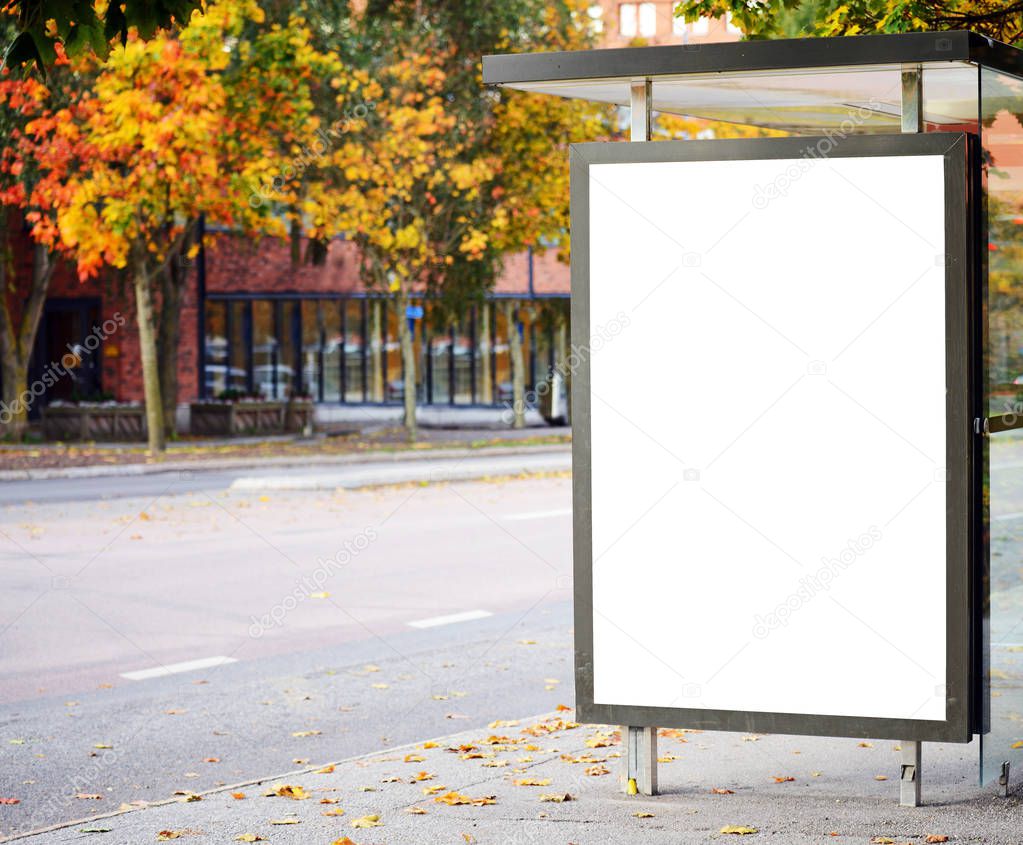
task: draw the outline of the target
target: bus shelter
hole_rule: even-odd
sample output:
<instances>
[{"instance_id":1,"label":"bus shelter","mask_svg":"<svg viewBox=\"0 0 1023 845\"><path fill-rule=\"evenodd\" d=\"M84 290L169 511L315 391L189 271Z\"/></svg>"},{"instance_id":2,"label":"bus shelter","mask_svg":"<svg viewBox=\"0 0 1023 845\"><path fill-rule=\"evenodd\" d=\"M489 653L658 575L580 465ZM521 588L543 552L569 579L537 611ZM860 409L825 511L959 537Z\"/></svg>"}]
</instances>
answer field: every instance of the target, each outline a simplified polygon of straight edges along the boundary
<instances>
[{"instance_id":1,"label":"bus shelter","mask_svg":"<svg viewBox=\"0 0 1023 845\"><path fill-rule=\"evenodd\" d=\"M487 56L483 64L486 84L619 106L634 143L594 142L571 147L572 363L576 689L578 720L623 725L623 788L654 794L659 727L892 739L901 743L901 802L920 803L922 742L976 742L980 781L1010 791L1023 766L1023 52L967 31ZM658 139L658 122L674 127L675 139Z\"/></svg>"}]
</instances>

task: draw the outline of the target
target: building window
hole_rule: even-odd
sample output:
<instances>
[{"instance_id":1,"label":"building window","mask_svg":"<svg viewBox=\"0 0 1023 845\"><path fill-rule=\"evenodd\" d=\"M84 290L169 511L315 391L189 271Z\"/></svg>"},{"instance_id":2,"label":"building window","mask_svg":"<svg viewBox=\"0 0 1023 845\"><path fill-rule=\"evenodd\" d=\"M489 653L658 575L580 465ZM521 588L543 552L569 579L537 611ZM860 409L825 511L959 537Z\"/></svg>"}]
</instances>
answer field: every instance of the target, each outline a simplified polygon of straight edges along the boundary
<instances>
[{"instance_id":1,"label":"building window","mask_svg":"<svg viewBox=\"0 0 1023 845\"><path fill-rule=\"evenodd\" d=\"M638 32L637 3L623 3L619 5L619 34L624 37L635 37Z\"/></svg>"},{"instance_id":2,"label":"building window","mask_svg":"<svg viewBox=\"0 0 1023 845\"><path fill-rule=\"evenodd\" d=\"M604 32L603 9L600 4L594 4L589 7L587 11L590 22L591 31L595 34L600 34Z\"/></svg>"},{"instance_id":3,"label":"building window","mask_svg":"<svg viewBox=\"0 0 1023 845\"><path fill-rule=\"evenodd\" d=\"M651 37L656 35L657 29L657 11L656 4L652 2L639 3L639 32L642 37Z\"/></svg>"},{"instance_id":4,"label":"building window","mask_svg":"<svg viewBox=\"0 0 1023 845\"><path fill-rule=\"evenodd\" d=\"M685 35L687 30L687 25L685 19L677 15L678 9L681 4L677 4L673 9L673 13L675 16L673 18L673 34L679 36Z\"/></svg>"}]
</instances>

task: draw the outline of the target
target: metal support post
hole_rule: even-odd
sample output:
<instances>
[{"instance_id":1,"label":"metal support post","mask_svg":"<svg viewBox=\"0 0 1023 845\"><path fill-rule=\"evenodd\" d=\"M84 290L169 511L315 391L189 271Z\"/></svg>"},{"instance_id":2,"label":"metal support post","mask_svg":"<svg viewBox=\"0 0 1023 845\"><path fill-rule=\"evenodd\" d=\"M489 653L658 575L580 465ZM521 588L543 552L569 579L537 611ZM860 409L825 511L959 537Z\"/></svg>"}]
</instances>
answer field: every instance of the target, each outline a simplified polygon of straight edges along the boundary
<instances>
[{"instance_id":1,"label":"metal support post","mask_svg":"<svg viewBox=\"0 0 1023 845\"><path fill-rule=\"evenodd\" d=\"M657 795L657 729L650 727L622 726L621 730L623 750L622 754L621 789L627 794ZM630 120L630 142L649 142L651 135L651 81L647 79L633 79L630 90L631 115Z\"/></svg>"},{"instance_id":2,"label":"metal support post","mask_svg":"<svg viewBox=\"0 0 1023 845\"><path fill-rule=\"evenodd\" d=\"M622 733L622 742L621 787L623 792L630 795L640 794L652 796L657 794L657 729L648 727L624 726L620 729Z\"/></svg>"},{"instance_id":3,"label":"metal support post","mask_svg":"<svg viewBox=\"0 0 1023 845\"><path fill-rule=\"evenodd\" d=\"M1001 768L1001 772L998 781L1001 797L1009 797L1011 791L1010 788L1010 767L1011 765L1009 761L1003 761Z\"/></svg>"},{"instance_id":4,"label":"metal support post","mask_svg":"<svg viewBox=\"0 0 1023 845\"><path fill-rule=\"evenodd\" d=\"M651 136L651 81L648 79L632 80L630 91L631 114L630 119L630 141L649 141Z\"/></svg>"},{"instance_id":5,"label":"metal support post","mask_svg":"<svg viewBox=\"0 0 1023 845\"><path fill-rule=\"evenodd\" d=\"M922 743L915 741L902 741L901 749L900 806L916 807L921 805L921 771L922 755L921 751Z\"/></svg>"},{"instance_id":6,"label":"metal support post","mask_svg":"<svg viewBox=\"0 0 1023 845\"><path fill-rule=\"evenodd\" d=\"M924 131L923 99L922 72L920 65L903 65L901 76L902 89L901 98L901 133L920 133Z\"/></svg>"}]
</instances>

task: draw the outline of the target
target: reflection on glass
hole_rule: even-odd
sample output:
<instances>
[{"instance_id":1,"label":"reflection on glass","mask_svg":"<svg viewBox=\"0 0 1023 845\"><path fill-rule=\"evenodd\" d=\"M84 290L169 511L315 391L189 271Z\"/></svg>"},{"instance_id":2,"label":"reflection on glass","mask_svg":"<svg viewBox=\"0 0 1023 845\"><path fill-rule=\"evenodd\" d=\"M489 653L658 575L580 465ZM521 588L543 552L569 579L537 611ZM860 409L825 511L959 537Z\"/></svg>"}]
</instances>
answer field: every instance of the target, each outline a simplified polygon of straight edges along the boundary
<instances>
[{"instance_id":1,"label":"reflection on glass","mask_svg":"<svg viewBox=\"0 0 1023 845\"><path fill-rule=\"evenodd\" d=\"M301 392L302 388L299 383L297 364L295 329L295 322L298 304L292 301L278 302L279 314L279 332L278 337L280 346L276 384L276 399L286 399L296 391Z\"/></svg>"},{"instance_id":2,"label":"reflection on glass","mask_svg":"<svg viewBox=\"0 0 1023 845\"><path fill-rule=\"evenodd\" d=\"M455 328L454 344L452 350L454 361L454 394L453 401L457 404L469 404L474 401L473 390L473 346L471 314L467 313Z\"/></svg>"},{"instance_id":3,"label":"reflection on glass","mask_svg":"<svg viewBox=\"0 0 1023 845\"><path fill-rule=\"evenodd\" d=\"M442 328L435 330L429 342L430 353L431 394L427 400L433 403L450 403L451 395L450 366L451 340L450 329Z\"/></svg>"},{"instance_id":4,"label":"reflection on glass","mask_svg":"<svg viewBox=\"0 0 1023 845\"><path fill-rule=\"evenodd\" d=\"M404 394L404 383L401 358L396 308L392 301L386 300L380 303L382 310L384 365L383 377L385 392L385 402L402 402Z\"/></svg>"},{"instance_id":5,"label":"reflection on glass","mask_svg":"<svg viewBox=\"0 0 1023 845\"><path fill-rule=\"evenodd\" d=\"M503 405L511 402L513 393L508 328L505 304L502 300L493 304L493 312L492 362L494 390L492 402Z\"/></svg>"},{"instance_id":6,"label":"reflection on glass","mask_svg":"<svg viewBox=\"0 0 1023 845\"><path fill-rule=\"evenodd\" d=\"M252 303L253 323L253 385L255 393L265 398L273 398L277 396L278 355L278 345L274 303L266 300L257 300Z\"/></svg>"},{"instance_id":7,"label":"reflection on glass","mask_svg":"<svg viewBox=\"0 0 1023 845\"><path fill-rule=\"evenodd\" d=\"M205 391L207 396L216 397L228 389L228 344L226 306L225 302L209 301L206 303L205 326Z\"/></svg>"},{"instance_id":8,"label":"reflection on glass","mask_svg":"<svg viewBox=\"0 0 1023 845\"><path fill-rule=\"evenodd\" d=\"M364 298L344 302L345 316L344 335L345 339L344 352L344 394L341 400L351 402L366 401L368 397L368 378L366 338L368 332L367 302Z\"/></svg>"},{"instance_id":9,"label":"reflection on glass","mask_svg":"<svg viewBox=\"0 0 1023 845\"><path fill-rule=\"evenodd\" d=\"M323 334L322 375L322 401L331 402L338 402L342 400L341 383L343 340L341 313L345 303L331 300L326 300L320 303L319 319Z\"/></svg>"},{"instance_id":10,"label":"reflection on glass","mask_svg":"<svg viewBox=\"0 0 1023 845\"><path fill-rule=\"evenodd\" d=\"M318 400L322 400L321 367L322 341L324 330L322 313L333 304L327 301L304 300L300 303L301 309L301 381L296 390L307 396Z\"/></svg>"},{"instance_id":11,"label":"reflection on glass","mask_svg":"<svg viewBox=\"0 0 1023 845\"><path fill-rule=\"evenodd\" d=\"M982 73L981 94L983 130L982 135L987 171L988 281L988 313L986 362L989 415L1023 412L1023 195L1023 163L1017 153L1023 143L1023 130L1016 115L1023 112L1023 81L985 69ZM986 440L990 458L989 497L990 517L989 626L990 732L982 737L982 782L998 779L1004 763L1010 762L1012 774L1023 770L1023 516L1023 431L1017 429L994 434Z\"/></svg>"},{"instance_id":12,"label":"reflection on glass","mask_svg":"<svg viewBox=\"0 0 1023 845\"><path fill-rule=\"evenodd\" d=\"M246 394L249 390L249 358L247 325L248 313L248 304L244 302L228 302L227 322L229 342L228 348L229 354L229 363L227 381L228 390Z\"/></svg>"}]
</instances>

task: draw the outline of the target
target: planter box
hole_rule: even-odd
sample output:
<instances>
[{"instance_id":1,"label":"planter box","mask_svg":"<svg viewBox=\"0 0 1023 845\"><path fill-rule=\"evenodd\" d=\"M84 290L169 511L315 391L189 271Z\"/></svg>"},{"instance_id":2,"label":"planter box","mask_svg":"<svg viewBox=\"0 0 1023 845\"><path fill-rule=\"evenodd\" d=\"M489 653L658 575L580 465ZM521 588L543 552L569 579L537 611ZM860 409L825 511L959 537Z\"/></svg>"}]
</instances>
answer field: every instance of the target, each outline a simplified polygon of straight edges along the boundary
<instances>
[{"instance_id":1,"label":"planter box","mask_svg":"<svg viewBox=\"0 0 1023 845\"><path fill-rule=\"evenodd\" d=\"M310 400L294 400L286 408L286 431L290 433L301 433L313 427L314 417L314 403Z\"/></svg>"},{"instance_id":2,"label":"planter box","mask_svg":"<svg viewBox=\"0 0 1023 845\"><path fill-rule=\"evenodd\" d=\"M44 407L41 412L44 437L48 440L69 441L145 441L147 436L145 412L143 406L117 406L62 405Z\"/></svg>"},{"instance_id":3,"label":"planter box","mask_svg":"<svg viewBox=\"0 0 1023 845\"><path fill-rule=\"evenodd\" d=\"M196 402L190 404L190 431L192 435L209 436L220 436L278 434L285 432L286 412L286 403L282 401L255 401L251 402Z\"/></svg>"}]
</instances>

